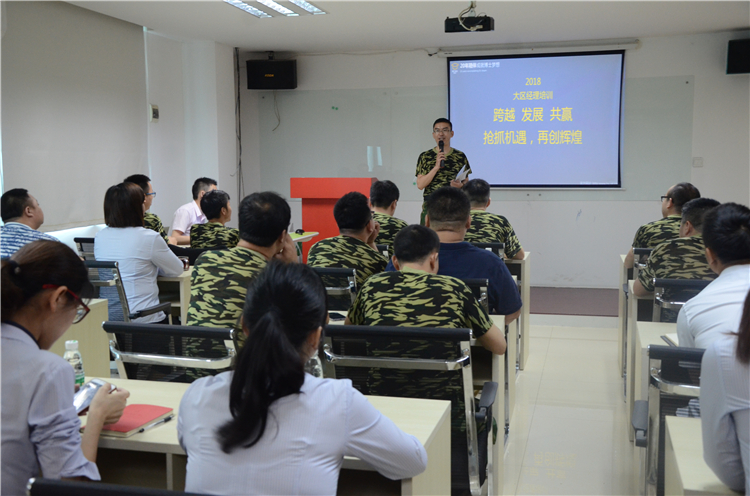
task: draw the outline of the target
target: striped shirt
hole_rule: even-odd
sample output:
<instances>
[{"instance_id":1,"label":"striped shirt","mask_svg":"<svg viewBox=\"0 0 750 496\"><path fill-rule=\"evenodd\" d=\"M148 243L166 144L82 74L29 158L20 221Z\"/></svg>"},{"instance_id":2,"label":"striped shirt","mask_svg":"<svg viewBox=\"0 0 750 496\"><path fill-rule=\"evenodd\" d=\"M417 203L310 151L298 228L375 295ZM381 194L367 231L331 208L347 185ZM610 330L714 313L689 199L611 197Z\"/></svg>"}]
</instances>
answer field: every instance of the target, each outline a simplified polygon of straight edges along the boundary
<instances>
[{"instance_id":1,"label":"striped shirt","mask_svg":"<svg viewBox=\"0 0 750 496\"><path fill-rule=\"evenodd\" d=\"M0 258L5 259L11 256L24 245L30 242L38 240L45 240L60 241L54 237L33 229L25 224L14 222L9 222L0 228Z\"/></svg>"}]
</instances>

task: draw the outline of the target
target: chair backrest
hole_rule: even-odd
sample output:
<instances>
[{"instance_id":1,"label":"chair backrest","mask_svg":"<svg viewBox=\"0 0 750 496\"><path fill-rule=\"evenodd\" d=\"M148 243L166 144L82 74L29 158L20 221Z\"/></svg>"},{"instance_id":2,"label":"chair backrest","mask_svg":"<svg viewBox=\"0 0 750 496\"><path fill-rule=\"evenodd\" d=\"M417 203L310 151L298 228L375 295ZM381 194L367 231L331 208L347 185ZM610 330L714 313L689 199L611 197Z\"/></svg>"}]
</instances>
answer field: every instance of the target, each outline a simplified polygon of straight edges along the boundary
<instances>
[{"instance_id":1,"label":"chair backrest","mask_svg":"<svg viewBox=\"0 0 750 496\"><path fill-rule=\"evenodd\" d=\"M190 266L194 265L198 257L204 252L210 249L193 248L183 246L179 246L168 244L168 248L177 256L188 257ZM210 248L215 249L217 248Z\"/></svg>"},{"instance_id":2,"label":"chair backrest","mask_svg":"<svg viewBox=\"0 0 750 496\"><path fill-rule=\"evenodd\" d=\"M174 367L181 369L195 369L218 370L230 368L233 364L237 353L234 340L234 330L230 328L218 328L191 326L181 326L154 324L142 324L126 322L115 322L107 321L102 324L103 331L108 333L110 351L114 357L121 377L127 378L128 374L124 364L159 365ZM170 355L137 351L124 351L118 341L126 336L170 339L170 352L174 351L175 355ZM207 340L211 342L222 342L227 351L224 355L212 357L186 356L182 349L190 347L189 340Z\"/></svg>"},{"instance_id":3,"label":"chair backrest","mask_svg":"<svg viewBox=\"0 0 750 496\"><path fill-rule=\"evenodd\" d=\"M669 321L676 322L676 315L685 303L702 291L712 281L699 279L670 279L654 278L653 322ZM664 319L664 313L670 313L670 319ZM671 312L662 312L662 310L668 310Z\"/></svg>"},{"instance_id":4,"label":"chair backrest","mask_svg":"<svg viewBox=\"0 0 750 496\"><path fill-rule=\"evenodd\" d=\"M476 494L481 485L479 450L474 401L474 389L471 362L470 342L471 334L470 329L429 328L386 326L358 326L334 325L326 327L324 349L324 373L327 378L347 378L345 372L355 368L366 369L369 378L352 382L364 394L451 400L454 425L465 418L466 440L453 438L461 446L467 448L468 465L464 464L462 470L468 469L468 480L472 494ZM367 342L360 353L354 355L352 343ZM415 349L420 349L427 357L414 359ZM409 381L394 379L398 373L408 374ZM407 358L396 348L400 348L413 357ZM451 387L442 387L445 380ZM440 387L433 387L438 382Z\"/></svg>"},{"instance_id":5,"label":"chair backrest","mask_svg":"<svg viewBox=\"0 0 750 496\"><path fill-rule=\"evenodd\" d=\"M107 261L85 260L84 263L88 270L89 274L89 279L95 288L97 296L108 300L109 320L117 320L130 321L130 312L126 296L120 275L118 262Z\"/></svg>"},{"instance_id":6,"label":"chair backrest","mask_svg":"<svg viewBox=\"0 0 750 496\"><path fill-rule=\"evenodd\" d=\"M202 496L196 493L190 493L169 490L101 483L97 481L79 481L38 478L30 478L27 487L27 496L173 496L182 495L189 496Z\"/></svg>"},{"instance_id":7,"label":"chair backrest","mask_svg":"<svg viewBox=\"0 0 750 496\"><path fill-rule=\"evenodd\" d=\"M86 261L92 260L91 261L95 260L94 251L95 238L91 237L75 237L74 242L78 251L80 256Z\"/></svg>"},{"instance_id":8,"label":"chair backrest","mask_svg":"<svg viewBox=\"0 0 750 496\"><path fill-rule=\"evenodd\" d=\"M489 313L489 303L488 299L489 279L461 279L471 290L478 302L483 306L485 310Z\"/></svg>"},{"instance_id":9,"label":"chair backrest","mask_svg":"<svg viewBox=\"0 0 750 496\"><path fill-rule=\"evenodd\" d=\"M347 310L351 306L355 299L357 291L356 276L356 269L350 268L333 268L313 267L313 269L321 278L326 288L327 295L329 296L329 310Z\"/></svg>"},{"instance_id":10,"label":"chair backrest","mask_svg":"<svg viewBox=\"0 0 750 496\"><path fill-rule=\"evenodd\" d=\"M634 257L633 270L633 280L637 280L639 271L646 267L648 259L650 255L654 248L633 248Z\"/></svg>"},{"instance_id":11,"label":"chair backrest","mask_svg":"<svg viewBox=\"0 0 750 496\"><path fill-rule=\"evenodd\" d=\"M487 243L471 242L473 246L493 252L493 253L501 258L504 258L504 243L496 242Z\"/></svg>"},{"instance_id":12,"label":"chair backrest","mask_svg":"<svg viewBox=\"0 0 750 496\"><path fill-rule=\"evenodd\" d=\"M390 259L389 249L388 251L389 245L384 243L383 243L381 244L376 244L376 247L379 253L383 254L387 259Z\"/></svg>"}]
</instances>

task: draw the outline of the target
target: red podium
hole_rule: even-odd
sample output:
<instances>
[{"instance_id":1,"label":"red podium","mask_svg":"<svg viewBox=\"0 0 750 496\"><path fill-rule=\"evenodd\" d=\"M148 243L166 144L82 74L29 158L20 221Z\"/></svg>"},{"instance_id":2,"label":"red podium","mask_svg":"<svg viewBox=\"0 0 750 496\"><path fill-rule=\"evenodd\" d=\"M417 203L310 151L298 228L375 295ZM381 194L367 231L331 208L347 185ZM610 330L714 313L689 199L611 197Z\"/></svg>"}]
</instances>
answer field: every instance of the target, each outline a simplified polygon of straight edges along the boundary
<instances>
[{"instance_id":1,"label":"red podium","mask_svg":"<svg viewBox=\"0 0 750 496\"><path fill-rule=\"evenodd\" d=\"M353 191L360 192L369 198L370 187L378 179L374 178L290 178L290 198L302 198L302 227L306 231L316 231L321 234L312 241L316 242L320 240L338 235L339 231L333 215L333 209L336 202L344 195ZM303 259L306 264L308 251L313 243L303 243Z\"/></svg>"}]
</instances>

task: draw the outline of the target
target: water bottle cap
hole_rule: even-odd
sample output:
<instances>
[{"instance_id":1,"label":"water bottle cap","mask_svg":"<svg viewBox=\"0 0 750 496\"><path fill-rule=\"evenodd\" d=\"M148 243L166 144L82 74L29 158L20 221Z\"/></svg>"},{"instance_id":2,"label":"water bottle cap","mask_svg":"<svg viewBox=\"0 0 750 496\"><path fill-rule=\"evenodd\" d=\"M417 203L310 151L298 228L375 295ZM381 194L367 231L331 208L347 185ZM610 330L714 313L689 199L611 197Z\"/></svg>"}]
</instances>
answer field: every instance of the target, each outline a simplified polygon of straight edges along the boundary
<instances>
[{"instance_id":1,"label":"water bottle cap","mask_svg":"<svg viewBox=\"0 0 750 496\"><path fill-rule=\"evenodd\" d=\"M69 340L65 342L65 349L70 351L77 350L78 350L78 341L76 340Z\"/></svg>"}]
</instances>

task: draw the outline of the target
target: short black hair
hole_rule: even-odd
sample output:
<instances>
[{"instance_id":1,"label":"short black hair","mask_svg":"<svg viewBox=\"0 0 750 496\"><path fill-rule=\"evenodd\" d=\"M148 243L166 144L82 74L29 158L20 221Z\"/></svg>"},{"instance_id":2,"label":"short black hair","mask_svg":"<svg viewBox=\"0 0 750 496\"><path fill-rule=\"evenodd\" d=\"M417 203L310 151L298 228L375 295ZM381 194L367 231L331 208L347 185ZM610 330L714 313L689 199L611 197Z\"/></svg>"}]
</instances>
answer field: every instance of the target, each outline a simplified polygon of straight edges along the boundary
<instances>
[{"instance_id":1,"label":"short black hair","mask_svg":"<svg viewBox=\"0 0 750 496\"><path fill-rule=\"evenodd\" d=\"M433 131L436 124L437 125L439 123L447 123L449 126L451 131L453 130L451 121L446 118L439 118L435 120L433 124Z\"/></svg>"},{"instance_id":2,"label":"short black hair","mask_svg":"<svg viewBox=\"0 0 750 496\"><path fill-rule=\"evenodd\" d=\"M395 183L389 180L385 180L381 181L377 181L372 184L370 191L370 201L373 207L387 208L395 201L399 200L400 194L399 190Z\"/></svg>"},{"instance_id":3,"label":"short black hair","mask_svg":"<svg viewBox=\"0 0 750 496\"><path fill-rule=\"evenodd\" d=\"M482 179L477 178L469 181L463 186L462 190L468 197L472 206L479 206L484 207L490 199L490 186L488 182Z\"/></svg>"},{"instance_id":4,"label":"short black hair","mask_svg":"<svg viewBox=\"0 0 750 496\"><path fill-rule=\"evenodd\" d=\"M693 185L687 182L682 182L675 185L668 193L668 195L672 200L675 206L681 214L684 204L691 200L701 197L699 190Z\"/></svg>"},{"instance_id":5,"label":"short black hair","mask_svg":"<svg viewBox=\"0 0 750 496\"><path fill-rule=\"evenodd\" d=\"M696 198L685 203L682 208L682 222L689 221L695 230L702 232L703 223L705 214L710 210L720 205L720 202L707 198Z\"/></svg>"},{"instance_id":6,"label":"short black hair","mask_svg":"<svg viewBox=\"0 0 750 496\"><path fill-rule=\"evenodd\" d=\"M208 220L220 218L222 208L226 208L231 197L225 192L221 190L214 190L208 192L201 198L200 207L204 214Z\"/></svg>"},{"instance_id":7,"label":"short black hair","mask_svg":"<svg viewBox=\"0 0 750 496\"><path fill-rule=\"evenodd\" d=\"M394 255L400 263L422 263L429 255L440 250L440 241L435 231L424 226L415 224L404 227L399 231L394 240Z\"/></svg>"},{"instance_id":8,"label":"short black hair","mask_svg":"<svg viewBox=\"0 0 750 496\"><path fill-rule=\"evenodd\" d=\"M470 216L471 205L467 195L463 193L460 189L449 186L439 188L435 191L427 198L426 205L426 214L429 219L431 229L437 227L455 230L460 228L465 225Z\"/></svg>"},{"instance_id":9,"label":"short black hair","mask_svg":"<svg viewBox=\"0 0 750 496\"><path fill-rule=\"evenodd\" d=\"M149 194L148 188L149 189L148 183L152 180L149 177L143 174L133 174L124 179L123 182L127 183L127 182L136 184L142 188L145 194Z\"/></svg>"},{"instance_id":10,"label":"short black hair","mask_svg":"<svg viewBox=\"0 0 750 496\"><path fill-rule=\"evenodd\" d=\"M285 199L276 193L272 192L258 192L245 197L241 202L239 208L239 231L241 239L258 246L267 247L272 245L288 227L291 219L291 210Z\"/></svg>"},{"instance_id":11,"label":"short black hair","mask_svg":"<svg viewBox=\"0 0 750 496\"><path fill-rule=\"evenodd\" d=\"M340 231L345 231L358 232L365 228L372 218L372 214L368 200L364 194L357 192L350 192L341 197L335 204L333 212L334 217Z\"/></svg>"},{"instance_id":12,"label":"short black hair","mask_svg":"<svg viewBox=\"0 0 750 496\"><path fill-rule=\"evenodd\" d=\"M144 219L143 204L145 199L145 195L141 187L136 184L128 182L124 182L117 185L111 186L105 194L104 205L104 214L106 226L114 228L137 227L144 227Z\"/></svg>"},{"instance_id":13,"label":"short black hair","mask_svg":"<svg viewBox=\"0 0 750 496\"><path fill-rule=\"evenodd\" d=\"M210 186L215 185L217 186L218 184L216 180L206 177L203 177L196 179L192 187L192 195L194 200L198 199L200 192L203 191L207 192L210 188Z\"/></svg>"},{"instance_id":14,"label":"short black hair","mask_svg":"<svg viewBox=\"0 0 750 496\"><path fill-rule=\"evenodd\" d=\"M719 205L706 213L703 220L703 238L706 247L711 249L722 264L729 264L741 261L750 262L750 210L745 206L730 202Z\"/></svg>"},{"instance_id":15,"label":"short black hair","mask_svg":"<svg viewBox=\"0 0 750 496\"><path fill-rule=\"evenodd\" d=\"M20 188L15 188L4 193L0 199L0 216L3 222L8 222L14 219L21 217L25 208L30 205L31 199L27 189Z\"/></svg>"}]
</instances>

